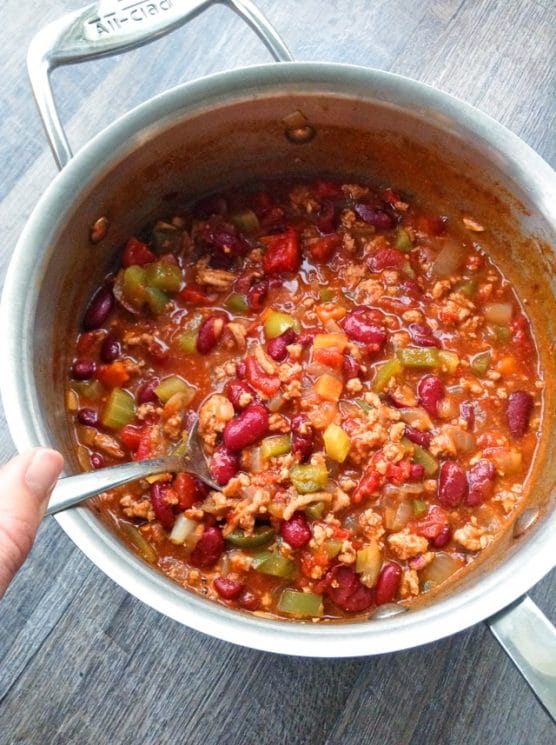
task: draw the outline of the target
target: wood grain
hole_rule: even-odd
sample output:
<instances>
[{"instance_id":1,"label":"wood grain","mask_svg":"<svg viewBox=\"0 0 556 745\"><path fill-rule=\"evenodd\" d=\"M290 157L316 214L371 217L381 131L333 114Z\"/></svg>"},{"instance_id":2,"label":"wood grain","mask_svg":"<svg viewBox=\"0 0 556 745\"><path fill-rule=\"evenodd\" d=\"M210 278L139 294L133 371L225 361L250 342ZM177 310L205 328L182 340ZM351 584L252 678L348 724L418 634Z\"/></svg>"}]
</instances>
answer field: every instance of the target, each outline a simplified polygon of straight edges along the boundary
<instances>
[{"instance_id":1,"label":"wood grain","mask_svg":"<svg viewBox=\"0 0 556 745\"><path fill-rule=\"evenodd\" d=\"M171 622L129 596L90 564L51 519L44 522L32 553L0 606L0 743L8 745L123 745L181 743L189 745L357 745L364 742L383 745L552 745L555 734L549 719L483 624L431 645L392 655L342 660L311 660L261 653L220 642ZM470 102L508 126L554 165L556 161L554 130L554 80L556 5L550 0L329 0L281 1L259 0L259 5L286 40L296 58L335 61L378 67L419 79ZM169 37L124 56L60 70L53 75L56 97L74 149L134 105L181 81L237 66L268 61L267 51L230 11L218 5ZM0 282L4 277L11 251L29 213L56 173L32 100L25 72L25 53L32 35L47 22L82 5L74 0L27 1L0 0L3 40L0 50L0 155L3 171L0 187ZM532 596L553 621L556 615L555 573L535 587ZM0 411L0 458L5 460L15 451Z\"/></svg>"}]
</instances>

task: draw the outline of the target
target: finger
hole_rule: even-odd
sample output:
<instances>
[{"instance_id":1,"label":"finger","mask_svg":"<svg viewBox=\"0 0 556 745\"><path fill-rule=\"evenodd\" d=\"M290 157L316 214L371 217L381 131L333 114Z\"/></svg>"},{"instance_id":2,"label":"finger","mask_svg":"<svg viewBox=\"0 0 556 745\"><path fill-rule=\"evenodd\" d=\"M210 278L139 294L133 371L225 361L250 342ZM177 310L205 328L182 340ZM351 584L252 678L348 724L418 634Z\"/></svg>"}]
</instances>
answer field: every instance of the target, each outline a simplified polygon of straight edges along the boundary
<instances>
[{"instance_id":1,"label":"finger","mask_svg":"<svg viewBox=\"0 0 556 745\"><path fill-rule=\"evenodd\" d=\"M30 550L38 528L46 509L49 495L63 467L63 459L60 453L44 448L37 448L14 458L0 469L0 598L3 595L10 581L25 559Z\"/></svg>"}]
</instances>

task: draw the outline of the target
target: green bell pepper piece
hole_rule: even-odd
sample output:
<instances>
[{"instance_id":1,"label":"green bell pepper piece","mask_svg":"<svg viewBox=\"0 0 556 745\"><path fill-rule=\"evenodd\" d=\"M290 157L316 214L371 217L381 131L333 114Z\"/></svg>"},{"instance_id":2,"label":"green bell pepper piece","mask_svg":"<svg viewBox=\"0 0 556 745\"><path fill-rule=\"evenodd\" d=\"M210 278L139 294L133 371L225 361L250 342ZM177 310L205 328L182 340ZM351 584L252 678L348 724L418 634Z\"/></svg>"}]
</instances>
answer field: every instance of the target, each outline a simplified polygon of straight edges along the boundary
<instances>
[{"instance_id":1,"label":"green bell pepper piece","mask_svg":"<svg viewBox=\"0 0 556 745\"><path fill-rule=\"evenodd\" d=\"M261 573L281 578L290 578L294 575L296 568L296 563L292 560L287 558L276 552L261 552L253 557L252 564L252 568Z\"/></svg>"},{"instance_id":2,"label":"green bell pepper piece","mask_svg":"<svg viewBox=\"0 0 556 745\"><path fill-rule=\"evenodd\" d=\"M390 379L399 375L403 372L403 365L397 357L394 357L378 367L373 383L373 389L377 392L382 392L390 380Z\"/></svg>"},{"instance_id":3,"label":"green bell pepper piece","mask_svg":"<svg viewBox=\"0 0 556 745\"><path fill-rule=\"evenodd\" d=\"M440 367L439 350L435 347L408 347L398 350L397 355L398 359L405 367L416 368L436 368Z\"/></svg>"},{"instance_id":4,"label":"green bell pepper piece","mask_svg":"<svg viewBox=\"0 0 556 745\"><path fill-rule=\"evenodd\" d=\"M285 589L280 596L277 607L282 612L298 617L320 617L323 613L323 607L322 596L314 593L308 592L297 591L289 589Z\"/></svg>"},{"instance_id":5,"label":"green bell pepper piece","mask_svg":"<svg viewBox=\"0 0 556 745\"><path fill-rule=\"evenodd\" d=\"M226 537L226 541L231 545L238 548L246 548L246 549L263 547L271 543L275 537L275 532L273 528L269 526L257 526L251 534L247 534L241 529L236 529Z\"/></svg>"},{"instance_id":6,"label":"green bell pepper piece","mask_svg":"<svg viewBox=\"0 0 556 745\"><path fill-rule=\"evenodd\" d=\"M297 491L302 494L322 491L326 486L328 482L328 470L324 464L300 464L293 466L290 470L290 480Z\"/></svg>"}]
</instances>

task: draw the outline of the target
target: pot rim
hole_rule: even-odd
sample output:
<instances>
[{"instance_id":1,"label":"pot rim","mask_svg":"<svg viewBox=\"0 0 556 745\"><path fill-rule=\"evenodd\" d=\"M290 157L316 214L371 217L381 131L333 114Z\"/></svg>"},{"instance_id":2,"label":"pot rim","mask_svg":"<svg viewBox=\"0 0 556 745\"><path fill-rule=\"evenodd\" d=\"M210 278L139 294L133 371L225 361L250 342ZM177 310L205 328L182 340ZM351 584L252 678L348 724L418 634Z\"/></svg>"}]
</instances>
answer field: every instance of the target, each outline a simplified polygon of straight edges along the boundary
<instances>
[{"instance_id":1,"label":"pot rim","mask_svg":"<svg viewBox=\"0 0 556 745\"><path fill-rule=\"evenodd\" d=\"M48 435L29 403L34 401L32 351L20 342L32 327L38 292L21 293L22 282L36 289L41 277L41 263L36 256L42 243L71 212L71 205L109 164L120 159L150 137L151 133L180 117L255 95L326 92L347 98L357 95L395 105L477 139L490 147L493 161L506 167L556 231L556 176L548 164L529 146L495 120L466 103L425 84L395 74L368 68L332 63L296 62L253 66L224 72L177 86L136 107L94 137L55 178L37 204L17 244L6 277L0 312L0 327L6 331L6 355L0 370L0 388L10 431L18 450L48 443ZM317 624L263 619L226 608L183 589L137 558L106 528L100 530L98 521L88 509L80 506L56 515L57 521L79 548L107 575L146 604L187 626L224 640L260 650L314 657L343 657L387 653L428 643L467 628L510 604L546 574L554 565L553 546L556 535L556 514L546 515L531 538L493 570L477 578L468 588L436 600L425 607L385 619L359 623Z\"/></svg>"}]
</instances>

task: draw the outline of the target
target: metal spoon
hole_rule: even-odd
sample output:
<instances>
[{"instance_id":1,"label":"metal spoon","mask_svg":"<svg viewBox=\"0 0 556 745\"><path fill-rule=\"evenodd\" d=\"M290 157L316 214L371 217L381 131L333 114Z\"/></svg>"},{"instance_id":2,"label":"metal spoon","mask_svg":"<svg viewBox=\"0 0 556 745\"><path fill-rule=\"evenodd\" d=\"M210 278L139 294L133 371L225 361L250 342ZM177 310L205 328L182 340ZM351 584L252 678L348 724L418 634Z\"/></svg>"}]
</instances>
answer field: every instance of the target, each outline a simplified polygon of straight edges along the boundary
<instances>
[{"instance_id":1,"label":"metal spoon","mask_svg":"<svg viewBox=\"0 0 556 745\"><path fill-rule=\"evenodd\" d=\"M68 508L102 492L135 480L160 473L185 471L197 477L212 488L219 490L219 486L212 480L205 457L197 436L197 421L189 432L186 455L182 456L170 456L137 461L61 478L53 489L46 514L52 514Z\"/></svg>"}]
</instances>

